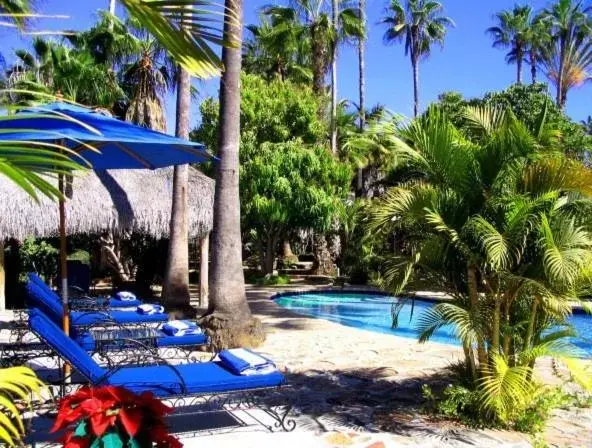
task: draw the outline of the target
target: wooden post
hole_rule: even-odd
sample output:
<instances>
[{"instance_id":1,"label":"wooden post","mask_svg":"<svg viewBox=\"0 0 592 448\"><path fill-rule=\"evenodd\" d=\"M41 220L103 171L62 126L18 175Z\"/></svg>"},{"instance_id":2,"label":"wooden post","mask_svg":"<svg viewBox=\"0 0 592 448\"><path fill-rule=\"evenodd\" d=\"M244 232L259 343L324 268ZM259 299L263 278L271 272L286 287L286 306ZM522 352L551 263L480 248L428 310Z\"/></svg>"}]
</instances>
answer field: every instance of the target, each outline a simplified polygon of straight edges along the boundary
<instances>
[{"instance_id":1,"label":"wooden post","mask_svg":"<svg viewBox=\"0 0 592 448\"><path fill-rule=\"evenodd\" d=\"M6 280L5 271L5 263L4 244L4 240L0 238L0 311L6 310L5 289L5 284Z\"/></svg>"},{"instance_id":2,"label":"wooden post","mask_svg":"<svg viewBox=\"0 0 592 448\"><path fill-rule=\"evenodd\" d=\"M199 303L201 308L208 308L209 280L209 233L200 240L200 298Z\"/></svg>"},{"instance_id":3,"label":"wooden post","mask_svg":"<svg viewBox=\"0 0 592 448\"><path fill-rule=\"evenodd\" d=\"M59 226L60 248L61 289L63 313L63 331L68 337L70 322L68 294L67 267L67 249L66 228L65 195L65 175L59 174L58 183L59 190L63 197L60 198L59 203ZM64 364L64 375L65 381L68 381L71 371L70 365L67 363Z\"/></svg>"}]
</instances>

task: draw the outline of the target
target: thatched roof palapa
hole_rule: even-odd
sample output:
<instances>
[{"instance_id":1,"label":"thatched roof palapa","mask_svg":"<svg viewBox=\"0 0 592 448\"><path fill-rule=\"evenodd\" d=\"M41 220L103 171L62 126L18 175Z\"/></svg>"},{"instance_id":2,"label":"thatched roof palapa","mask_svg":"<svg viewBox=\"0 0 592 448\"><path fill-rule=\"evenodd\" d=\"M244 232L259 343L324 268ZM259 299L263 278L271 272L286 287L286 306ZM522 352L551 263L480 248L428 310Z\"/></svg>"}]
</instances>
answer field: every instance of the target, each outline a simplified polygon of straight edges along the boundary
<instances>
[{"instance_id":1,"label":"thatched roof palapa","mask_svg":"<svg viewBox=\"0 0 592 448\"><path fill-rule=\"evenodd\" d=\"M74 176L73 181L67 188L66 217L67 235L77 234L98 233L107 229L143 231L157 238L168 236L170 222L172 198L173 168L164 168L156 170L122 170L92 171ZM40 203L36 202L14 183L5 177L0 177L0 238L15 238L21 240L29 236L38 237L57 236L59 223L58 204L40 195ZM194 168L190 168L188 187L189 229L189 237L200 237L212 230L214 187L214 181Z\"/></svg>"}]
</instances>

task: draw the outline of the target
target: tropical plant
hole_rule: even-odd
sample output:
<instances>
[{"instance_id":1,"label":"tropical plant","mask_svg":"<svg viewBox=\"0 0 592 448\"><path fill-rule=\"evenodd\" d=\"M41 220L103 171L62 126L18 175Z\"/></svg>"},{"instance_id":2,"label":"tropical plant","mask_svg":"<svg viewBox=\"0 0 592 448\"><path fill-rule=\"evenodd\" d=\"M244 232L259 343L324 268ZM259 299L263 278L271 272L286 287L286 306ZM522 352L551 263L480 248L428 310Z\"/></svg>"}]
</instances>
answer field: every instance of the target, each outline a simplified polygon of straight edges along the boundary
<instances>
[{"instance_id":1,"label":"tropical plant","mask_svg":"<svg viewBox=\"0 0 592 448\"><path fill-rule=\"evenodd\" d=\"M163 418L174 410L165 405L148 392L137 395L122 387L105 386L96 388L85 386L60 400L56 419L51 432L66 431L62 439L65 447L93 446L100 447L126 446L135 447L164 446L174 448L179 448L183 446L177 438L169 434Z\"/></svg>"},{"instance_id":2,"label":"tropical plant","mask_svg":"<svg viewBox=\"0 0 592 448\"><path fill-rule=\"evenodd\" d=\"M588 46L585 41L589 40L590 29L587 16L592 9L580 0L559 0L541 13L542 20L546 21L551 31L552 40L544 56L544 62L548 75L556 86L556 102L562 109L565 105L567 92L569 88L565 86L581 76L578 73L579 69L586 69L588 65L580 65L578 70L577 62L582 52L582 45Z\"/></svg>"},{"instance_id":3,"label":"tropical plant","mask_svg":"<svg viewBox=\"0 0 592 448\"><path fill-rule=\"evenodd\" d=\"M270 81L277 77L282 80L288 80L299 83L308 84L312 80L310 38L305 27L299 22L297 17L290 15L271 15L261 14L259 25L250 25L246 27L250 34L244 46L243 65L245 72L261 76Z\"/></svg>"},{"instance_id":4,"label":"tropical plant","mask_svg":"<svg viewBox=\"0 0 592 448\"><path fill-rule=\"evenodd\" d=\"M556 105L548 94L547 84L538 83L533 85L514 85L503 91L491 92L486 93L484 97L466 100L459 94L449 92L441 95L437 104L446 114L449 120L458 128L470 132L466 127L467 123L464 114L466 106L480 106L487 105L498 108L510 107L516 118L529 127L533 127L541 113L546 110L546 120L548 125L556 129L563 149L568 154L581 160L586 161L586 153L592 150L592 141L583 126L579 123L575 122Z\"/></svg>"},{"instance_id":5,"label":"tropical plant","mask_svg":"<svg viewBox=\"0 0 592 448\"><path fill-rule=\"evenodd\" d=\"M265 274L272 274L279 243L288 236L288 230L303 228L326 232L342 212L343 202L347 196L351 179L350 167L337 161L321 146L306 147L298 140L285 143L265 143L241 165L241 193L244 199L242 213L245 224L254 236L257 249L259 253L261 270Z\"/></svg>"},{"instance_id":6,"label":"tropical plant","mask_svg":"<svg viewBox=\"0 0 592 448\"><path fill-rule=\"evenodd\" d=\"M276 79L270 82L253 75L243 75L241 79L241 146L240 161L241 165L240 196L243 209L241 222L244 236L257 231L255 238L260 243L269 243L271 250L263 251L268 254L272 265L278 243L290 227L296 225L296 203L291 203L289 198L298 199L313 204L323 196L306 199L302 195L306 188L327 184L325 176L327 163L336 168L332 163L317 154L318 145L325 140L327 127L318 117L319 100L310 87ZM200 127L192 133L192 138L214 146L220 123L217 103L212 99L207 99L200 107L202 119ZM293 142L292 146L296 152L292 159L286 149L286 142ZM269 193L268 201L276 204L281 213L272 213L270 204L264 204ZM304 166L311 177L311 182L302 179ZM323 226L311 218L310 224L318 228ZM318 184L312 172L319 174ZM267 230L274 238L266 238ZM274 147L278 150L277 155L273 151ZM314 147L309 150L304 145Z\"/></svg>"},{"instance_id":7,"label":"tropical plant","mask_svg":"<svg viewBox=\"0 0 592 448\"><path fill-rule=\"evenodd\" d=\"M516 64L517 68L516 83L522 83L522 65L526 55L532 50L530 57L535 56L536 47L529 47L529 41L531 34L533 18L532 17L532 8L527 5L523 6L515 5L512 10L505 10L497 13L496 16L497 25L492 27L488 28L487 33L491 35L494 41L492 46L502 48L509 48L506 58L507 63L512 64ZM532 43L535 43L533 35ZM534 66L536 71L536 63Z\"/></svg>"},{"instance_id":8,"label":"tropical plant","mask_svg":"<svg viewBox=\"0 0 592 448\"><path fill-rule=\"evenodd\" d=\"M400 0L391 0L386 11L386 17L380 22L388 27L383 37L386 43L398 42L402 41L405 45L405 55L409 56L413 70L414 116L419 114L419 65L421 60L430 57L431 47L435 42L443 46L448 27L455 26L451 18L441 15L443 8L441 3L431 0L406 0L405 6Z\"/></svg>"},{"instance_id":9,"label":"tropical plant","mask_svg":"<svg viewBox=\"0 0 592 448\"><path fill-rule=\"evenodd\" d=\"M402 181L377 202L371 213L371 230L385 232L406 232L405 248L384 261L384 282L396 293L416 281L428 281L454 296L454 302L437 304L422 315L419 324L420 341L427 341L441 326L452 325L463 347L467 372L481 396L481 411L499 421L506 422L531 402L533 390L532 370L536 359L545 355L564 359L584 387L592 386L579 363L571 359L576 352L564 338L574 335L564 319L571 313L571 303L580 301L590 288L588 273L592 262L592 235L589 231L586 209L592 204L591 175L582 164L565 156L556 138L556 131L545 123L546 109L541 113L533 126L527 127L508 110L484 106L464 110L469 134L452 126L443 112L434 108L399 131L400 139L395 146Z\"/></svg>"},{"instance_id":10,"label":"tropical plant","mask_svg":"<svg viewBox=\"0 0 592 448\"><path fill-rule=\"evenodd\" d=\"M0 441L11 447L20 446L21 440L25 433L25 428L21 414L24 409L19 404L24 404L30 408L31 402L40 391L43 385L32 370L26 367L12 367L0 370Z\"/></svg>"},{"instance_id":11,"label":"tropical plant","mask_svg":"<svg viewBox=\"0 0 592 448\"><path fill-rule=\"evenodd\" d=\"M558 105L563 109L567 101L568 92L575 87L579 87L592 79L592 38L586 34L567 43L565 48L561 49L561 41L548 46L543 54L541 65L550 81L554 84L557 90Z\"/></svg>"},{"instance_id":12,"label":"tropical plant","mask_svg":"<svg viewBox=\"0 0 592 448\"><path fill-rule=\"evenodd\" d=\"M536 85L537 79L537 72L538 66L544 62L545 51L551 43L552 38L548 21L541 19L543 18L539 15L532 17L527 31L526 40L527 59L530 66L531 78L531 83Z\"/></svg>"}]
</instances>

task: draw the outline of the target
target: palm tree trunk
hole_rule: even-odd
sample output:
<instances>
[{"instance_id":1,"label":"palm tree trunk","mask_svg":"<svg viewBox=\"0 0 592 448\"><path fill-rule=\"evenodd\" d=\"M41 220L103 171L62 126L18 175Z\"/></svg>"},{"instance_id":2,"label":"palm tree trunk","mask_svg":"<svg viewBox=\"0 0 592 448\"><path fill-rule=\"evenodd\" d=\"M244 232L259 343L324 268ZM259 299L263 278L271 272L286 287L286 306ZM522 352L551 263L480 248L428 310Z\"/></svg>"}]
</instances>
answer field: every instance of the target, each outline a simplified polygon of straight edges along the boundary
<instances>
[{"instance_id":1,"label":"palm tree trunk","mask_svg":"<svg viewBox=\"0 0 592 448\"><path fill-rule=\"evenodd\" d=\"M366 118L365 112L365 44L366 46L365 36L358 39L358 45L359 78L359 125L360 131L364 131ZM360 0L359 5L361 23L366 29L366 23L365 0ZM358 194L361 194L363 187L363 168L359 168L357 174L357 188Z\"/></svg>"},{"instance_id":2,"label":"palm tree trunk","mask_svg":"<svg viewBox=\"0 0 592 448\"><path fill-rule=\"evenodd\" d=\"M527 330L527 332L525 336L523 350L526 351L530 349L532 343L536 322L539 300L537 297L535 297L532 304L531 308L529 324Z\"/></svg>"},{"instance_id":3,"label":"palm tree trunk","mask_svg":"<svg viewBox=\"0 0 592 448\"><path fill-rule=\"evenodd\" d=\"M522 60L521 53L519 53L517 57L517 84L522 84Z\"/></svg>"},{"instance_id":4,"label":"palm tree trunk","mask_svg":"<svg viewBox=\"0 0 592 448\"><path fill-rule=\"evenodd\" d=\"M109 0L109 12L114 15L115 13L116 4L116 0Z\"/></svg>"},{"instance_id":5,"label":"palm tree trunk","mask_svg":"<svg viewBox=\"0 0 592 448\"><path fill-rule=\"evenodd\" d=\"M467 274L468 289L470 304L470 310L473 320L479 319L479 302L476 272L476 267L472 265L468 267ZM482 371L486 366L487 360L487 356L484 339L484 337L479 328L476 332L477 334L477 356L479 363L479 370ZM476 326L480 326L478 322Z\"/></svg>"},{"instance_id":6,"label":"palm tree trunk","mask_svg":"<svg viewBox=\"0 0 592 448\"><path fill-rule=\"evenodd\" d=\"M325 53L323 47L324 44L320 40L318 29L316 24L313 24L311 28L311 37L312 55L313 59L312 63L313 73L313 90L315 94L320 95L324 93L324 79L325 75L324 70L324 61Z\"/></svg>"},{"instance_id":7,"label":"palm tree trunk","mask_svg":"<svg viewBox=\"0 0 592 448\"><path fill-rule=\"evenodd\" d=\"M566 48L566 40L563 36L560 39L560 50L559 71L557 79L557 86L556 103L562 110L564 105L563 102L563 94L562 96L563 88L564 71Z\"/></svg>"},{"instance_id":8,"label":"palm tree trunk","mask_svg":"<svg viewBox=\"0 0 592 448\"><path fill-rule=\"evenodd\" d=\"M338 154L337 140L338 137L337 132L337 88L338 90L337 81L337 49L338 41L337 43L338 23L338 0L332 0L332 23L334 35L334 40L331 47L332 52L331 56L332 68L331 97L331 150L334 156Z\"/></svg>"},{"instance_id":9,"label":"palm tree trunk","mask_svg":"<svg viewBox=\"0 0 592 448\"><path fill-rule=\"evenodd\" d=\"M530 52L530 62L531 76L531 80L533 85L536 84L537 69L536 64L536 55L533 49Z\"/></svg>"},{"instance_id":10,"label":"palm tree trunk","mask_svg":"<svg viewBox=\"0 0 592 448\"><path fill-rule=\"evenodd\" d=\"M246 298L242 258L242 247L240 227L239 168L240 121L240 83L243 5L241 0L224 0L227 13L224 24L224 39L234 45L222 48L222 59L225 69L220 82L220 123L218 141L218 153L219 161L216 171L216 181L214 205L214 216L211 271L210 276L210 296L208 312L202 320L215 348L246 346L255 346L261 343L265 337L261 323L252 317Z\"/></svg>"},{"instance_id":11,"label":"palm tree trunk","mask_svg":"<svg viewBox=\"0 0 592 448\"><path fill-rule=\"evenodd\" d=\"M413 79L414 97L414 117L417 117L419 112L419 64L418 59L414 56L412 56Z\"/></svg>"},{"instance_id":12,"label":"palm tree trunk","mask_svg":"<svg viewBox=\"0 0 592 448\"><path fill-rule=\"evenodd\" d=\"M170 225L170 236L163 287L162 296L166 304L176 306L189 306L190 302L189 281L188 220L187 190L188 186L188 165L174 166L172 209ZM176 120L176 136L185 139L189 139L191 91L190 93L190 76L188 72L179 66L178 76Z\"/></svg>"}]
</instances>

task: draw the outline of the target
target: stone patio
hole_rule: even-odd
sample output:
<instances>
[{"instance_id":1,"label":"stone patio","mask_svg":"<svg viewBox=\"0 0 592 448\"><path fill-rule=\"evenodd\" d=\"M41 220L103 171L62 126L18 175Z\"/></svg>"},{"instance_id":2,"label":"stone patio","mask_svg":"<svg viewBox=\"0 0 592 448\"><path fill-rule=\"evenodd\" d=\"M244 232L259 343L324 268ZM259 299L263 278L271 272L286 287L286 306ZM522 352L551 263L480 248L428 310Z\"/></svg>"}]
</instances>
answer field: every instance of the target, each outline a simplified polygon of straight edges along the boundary
<instances>
[{"instance_id":1,"label":"stone patio","mask_svg":"<svg viewBox=\"0 0 592 448\"><path fill-rule=\"evenodd\" d=\"M383 446L404 447L526 447L531 446L531 438L527 435L507 431L475 430L455 423L432 419L421 410L421 386L426 383L438 387L449 383L443 374L447 366L462 358L461 349L451 345L435 343L419 344L412 339L367 331L296 314L275 304L270 297L279 290L298 290L319 288L310 286L280 288L248 287L248 298L254 314L262 320L267 330L267 340L259 350L274 359L287 373L301 415L298 416L299 432L313 432L322 446L379 447ZM555 447L592 447L592 409L571 409L557 411L545 435L548 445ZM544 361L538 367L545 377L549 377L550 363ZM380 432L379 426L388 428L388 432Z\"/></svg>"}]
</instances>

